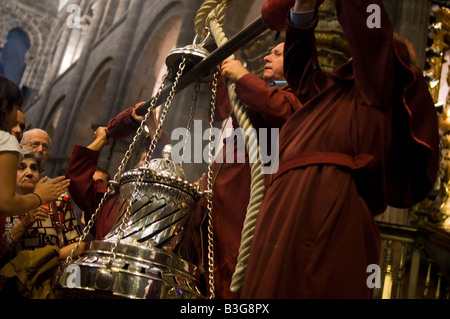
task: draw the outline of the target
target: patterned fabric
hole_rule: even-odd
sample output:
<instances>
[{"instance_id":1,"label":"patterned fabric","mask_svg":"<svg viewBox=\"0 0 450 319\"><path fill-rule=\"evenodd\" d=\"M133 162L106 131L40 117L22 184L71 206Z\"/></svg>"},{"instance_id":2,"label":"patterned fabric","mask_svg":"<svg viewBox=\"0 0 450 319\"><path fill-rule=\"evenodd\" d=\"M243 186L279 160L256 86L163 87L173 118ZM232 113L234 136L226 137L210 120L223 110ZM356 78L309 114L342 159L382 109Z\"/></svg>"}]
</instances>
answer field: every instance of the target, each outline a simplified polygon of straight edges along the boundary
<instances>
[{"instance_id":1,"label":"patterned fabric","mask_svg":"<svg viewBox=\"0 0 450 319\"><path fill-rule=\"evenodd\" d=\"M16 245L13 254L17 255L21 250L31 250L48 245L53 245L63 247L75 242L81 237L81 230L73 210L72 204L67 195L61 195L56 201L51 204L51 211L50 218L44 221L36 221L31 229L30 228ZM12 228L23 220L25 215L6 218L6 223L5 232ZM61 229L60 235L58 240L58 230ZM48 203L46 206L49 207Z\"/></svg>"}]
</instances>

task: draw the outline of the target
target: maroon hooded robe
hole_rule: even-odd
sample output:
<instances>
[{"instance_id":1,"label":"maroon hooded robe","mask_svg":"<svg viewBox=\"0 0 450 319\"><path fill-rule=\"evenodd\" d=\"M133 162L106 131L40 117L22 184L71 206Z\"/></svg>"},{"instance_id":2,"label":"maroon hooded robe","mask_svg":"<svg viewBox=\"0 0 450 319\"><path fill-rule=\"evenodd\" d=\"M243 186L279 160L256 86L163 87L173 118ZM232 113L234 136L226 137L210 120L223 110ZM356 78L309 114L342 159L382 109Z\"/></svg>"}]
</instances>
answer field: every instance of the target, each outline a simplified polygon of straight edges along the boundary
<instances>
[{"instance_id":1,"label":"maroon hooded robe","mask_svg":"<svg viewBox=\"0 0 450 319\"><path fill-rule=\"evenodd\" d=\"M392 27L381 0L336 0L338 18L351 48L352 60L334 72L327 74L319 70L315 43L314 30L318 22L317 17L307 29L288 25L285 47L285 71L288 82L303 105L283 126L280 136L280 170L273 177L272 184L267 192L260 211L241 297L247 298L371 298L373 293L367 284L369 264L378 264L381 240L374 216L383 212L388 204L399 207L407 207L424 199L434 184L438 166L438 136L437 115L425 82L419 70L410 66L405 57L400 55L401 44L393 42ZM366 21L370 14L367 10L369 4L377 4L381 10L381 28L369 28Z\"/></svg>"},{"instance_id":2,"label":"maroon hooded robe","mask_svg":"<svg viewBox=\"0 0 450 319\"><path fill-rule=\"evenodd\" d=\"M230 287L232 276L235 270L240 244L242 230L250 197L251 175L249 160L245 149L236 143L234 139L229 138L224 142L233 144L232 152L218 155L224 157L223 163L214 162L212 167L214 183L213 190L213 212L214 246L215 267L214 271L215 279L215 294L217 299L234 299L240 296L230 291ZM236 94L242 103L247 106L247 113L252 122L254 129L265 128L270 131L270 127L280 127L300 106L298 100L288 86L276 87L268 87L265 82L253 74L249 73L236 82ZM195 232L196 248L199 255L198 263L200 268L206 271L205 280L208 282L207 234L208 221L205 216L207 203L203 197L198 204L196 213L197 223L196 231L201 228L202 232ZM215 121L222 121L229 117L232 108L228 96L227 87L219 80L217 108L215 116ZM245 152L245 163L238 163L237 159ZM233 115L233 127L238 128L237 122ZM207 293L209 293L209 286L207 282Z\"/></svg>"}]
</instances>

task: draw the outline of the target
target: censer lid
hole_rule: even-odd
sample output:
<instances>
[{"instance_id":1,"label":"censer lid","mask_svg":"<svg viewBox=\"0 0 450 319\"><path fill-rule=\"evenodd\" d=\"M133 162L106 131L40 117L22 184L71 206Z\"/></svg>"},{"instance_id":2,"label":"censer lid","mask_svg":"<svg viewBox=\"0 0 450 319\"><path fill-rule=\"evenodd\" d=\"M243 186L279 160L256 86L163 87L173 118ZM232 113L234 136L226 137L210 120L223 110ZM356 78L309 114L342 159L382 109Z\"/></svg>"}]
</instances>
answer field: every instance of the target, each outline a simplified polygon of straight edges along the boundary
<instances>
[{"instance_id":1,"label":"censer lid","mask_svg":"<svg viewBox=\"0 0 450 319\"><path fill-rule=\"evenodd\" d=\"M162 152L162 158L152 159L148 165L143 167L146 169L150 169L156 172L163 174L165 173L179 178L186 179L184 171L180 164L176 163L172 160L172 149L173 149L172 145L168 144L164 148Z\"/></svg>"},{"instance_id":2,"label":"censer lid","mask_svg":"<svg viewBox=\"0 0 450 319\"><path fill-rule=\"evenodd\" d=\"M192 45L189 45L182 48L176 48L170 52L166 59L166 64L169 70L168 78L173 82L175 78L179 65L184 57L186 62L184 73L188 72L197 64L204 59L210 55L210 52L203 47L203 42L197 45L197 36L196 36ZM206 74L200 75L199 81L203 82L210 82L213 80L216 69L210 71Z\"/></svg>"},{"instance_id":3,"label":"censer lid","mask_svg":"<svg viewBox=\"0 0 450 319\"><path fill-rule=\"evenodd\" d=\"M172 145L166 145L162 152L163 157L161 158L152 159L149 163L143 166L124 173L121 175L120 182L121 185L127 183L136 181L139 177L143 177L143 182L165 184L182 190L188 193L196 199L201 194L199 191L198 186L191 182L187 181L184 171L181 165L173 161L171 156L172 150Z\"/></svg>"}]
</instances>

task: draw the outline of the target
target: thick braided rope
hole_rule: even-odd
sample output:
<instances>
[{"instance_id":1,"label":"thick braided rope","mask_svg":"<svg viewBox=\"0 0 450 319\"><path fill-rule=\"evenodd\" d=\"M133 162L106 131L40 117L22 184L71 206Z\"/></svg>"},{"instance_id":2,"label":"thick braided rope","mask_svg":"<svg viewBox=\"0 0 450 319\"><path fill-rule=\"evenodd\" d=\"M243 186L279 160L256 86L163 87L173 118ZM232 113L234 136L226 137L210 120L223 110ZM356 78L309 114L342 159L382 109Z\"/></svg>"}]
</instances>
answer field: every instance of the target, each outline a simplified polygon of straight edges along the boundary
<instances>
[{"instance_id":1,"label":"thick braided rope","mask_svg":"<svg viewBox=\"0 0 450 319\"><path fill-rule=\"evenodd\" d=\"M198 11L194 23L194 29L196 33L200 38L204 39L207 35L208 31L207 27L209 27L208 24L209 16L213 15L217 19L220 24L222 24L225 18L225 13L229 0L206 0L202 5Z\"/></svg>"},{"instance_id":2,"label":"thick braided rope","mask_svg":"<svg viewBox=\"0 0 450 319\"><path fill-rule=\"evenodd\" d=\"M257 219L264 193L264 175L261 173L263 166L259 157L259 148L256 133L245 111L244 107L235 94L235 83L229 83L228 88L230 100L233 107L234 114L241 128L246 132L245 136L247 152L248 152L251 171L251 183L250 198L244 223L242 233L237 264L232 279L230 290L233 292L240 292L244 281ZM220 22L226 7L227 1L213 0L207 0L205 3L205 8L201 8L196 19L196 27L198 32L207 25L216 42L219 47L227 41ZM212 7L214 2L216 7ZM207 15L206 10L210 10ZM217 15L222 13L222 16Z\"/></svg>"}]
</instances>

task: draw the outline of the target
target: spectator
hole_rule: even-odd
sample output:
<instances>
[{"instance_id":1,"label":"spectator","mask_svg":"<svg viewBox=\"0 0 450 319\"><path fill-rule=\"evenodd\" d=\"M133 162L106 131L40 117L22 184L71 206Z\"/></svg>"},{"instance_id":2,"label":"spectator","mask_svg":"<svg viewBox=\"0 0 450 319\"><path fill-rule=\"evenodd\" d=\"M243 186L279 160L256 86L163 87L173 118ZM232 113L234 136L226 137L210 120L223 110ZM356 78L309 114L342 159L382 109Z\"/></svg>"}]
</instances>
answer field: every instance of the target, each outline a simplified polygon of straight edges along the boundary
<instances>
[{"instance_id":1,"label":"spectator","mask_svg":"<svg viewBox=\"0 0 450 319\"><path fill-rule=\"evenodd\" d=\"M48 160L50 155L51 143L51 139L46 131L39 129L30 129L32 130L25 131L23 135L23 139L21 141L21 146L26 149L32 150L32 151L40 153L42 158L41 170L43 171L46 164Z\"/></svg>"},{"instance_id":2,"label":"spectator","mask_svg":"<svg viewBox=\"0 0 450 319\"><path fill-rule=\"evenodd\" d=\"M21 141L21 148L29 150L36 152L40 154L42 159L41 164L41 176L44 175L44 169L47 162L51 154L50 153L52 141L49 135L45 130L39 129L32 129L25 132ZM82 212L79 211L78 207L73 207L74 210L80 224L83 226L82 217ZM66 192L58 199L63 201L66 197L70 203L70 206L74 206L68 192Z\"/></svg>"},{"instance_id":3,"label":"spectator","mask_svg":"<svg viewBox=\"0 0 450 319\"><path fill-rule=\"evenodd\" d=\"M213 215L215 270L214 268L215 286L215 297L219 299L233 299L238 298L239 294L230 290L230 286L237 262L243 226L246 215L250 197L251 181L251 172L249 162L249 158L244 145L236 144L236 136L225 138L224 143L233 145L231 153L224 147L212 167L213 171ZM285 81L283 70L283 59L284 43L279 43L264 57L265 67L262 79L251 73L237 60L225 60L222 65L222 77L218 84L216 120L224 120L230 116L232 109L225 82L229 80L236 84L236 95L245 106L254 128L280 128L283 124L300 106L297 99ZM207 256L207 237L207 223L203 223L207 209L207 202L203 197L197 206L196 216L202 230L197 238L197 250L200 256L199 266L206 272L206 282L208 282L207 262L201 256ZM239 128L236 118L232 115L233 129ZM245 153L245 163L239 163L237 159Z\"/></svg>"},{"instance_id":4,"label":"spectator","mask_svg":"<svg viewBox=\"0 0 450 319\"><path fill-rule=\"evenodd\" d=\"M107 185L107 184L110 179L110 178L109 174L107 170L101 167L97 167L96 171L94 172L93 177L94 181L103 183L103 184Z\"/></svg>"},{"instance_id":5,"label":"spectator","mask_svg":"<svg viewBox=\"0 0 450 319\"><path fill-rule=\"evenodd\" d=\"M100 180L94 180L93 176L98 168L97 163L99 154L103 147L109 144L110 140L105 127L99 127L94 133L95 140L89 146L85 147L75 144L72 154L66 173L69 178L73 178L69 191L74 201L77 205L84 213L84 218L87 225L92 216L96 211L104 195L107 191L107 185ZM91 230L92 235L98 240L103 238L112 228L114 224L120 204L119 193L113 193L97 216L95 224Z\"/></svg>"},{"instance_id":6,"label":"spectator","mask_svg":"<svg viewBox=\"0 0 450 319\"><path fill-rule=\"evenodd\" d=\"M2 264L10 263L5 269L0 272L5 277L10 279L17 276L19 282L30 273L35 271L39 273L40 269L31 269L28 263L22 264L21 252L39 249L48 246L53 246L58 249L51 248L43 250L39 250L38 254L49 254L50 259L64 261L70 254L81 235L79 226L67 196L37 208L23 215L7 218L5 230L2 234L2 245L0 249L0 258L2 257ZM17 169L17 180L16 193L22 195L31 194L39 180L40 170L40 154L27 150ZM31 287L28 282L22 281L19 285L27 288L26 297L30 293L34 296L35 290L40 292L40 287ZM50 276L52 272L47 269L45 273ZM55 270L57 262L52 269ZM33 265L39 268L39 265Z\"/></svg>"},{"instance_id":7,"label":"spectator","mask_svg":"<svg viewBox=\"0 0 450 319\"><path fill-rule=\"evenodd\" d=\"M42 205L50 202L54 200L61 194L65 192L70 182L62 176L49 181L45 178L41 179L37 184L33 193L25 195L15 195L16 181L16 171L19 160L19 154L21 154L21 150L16 138L10 133L17 120L17 110L22 104L23 98L18 87L5 77L0 77L0 183L2 187L0 194L0 217L12 216L25 213ZM4 222L0 222L0 228Z\"/></svg>"},{"instance_id":8,"label":"spectator","mask_svg":"<svg viewBox=\"0 0 450 319\"><path fill-rule=\"evenodd\" d=\"M21 111L23 110L18 109L17 112L17 120L16 124L13 128L11 132L12 135L16 136L17 139L20 144L21 139L22 140L26 125L26 119L24 113Z\"/></svg>"},{"instance_id":9,"label":"spectator","mask_svg":"<svg viewBox=\"0 0 450 319\"><path fill-rule=\"evenodd\" d=\"M9 236L8 240L11 244L15 244L15 256L19 252L26 249L32 249L44 246L48 244L55 245L61 248L74 243L79 239L81 233L70 202L67 196L63 196L52 202L44 205L23 215L7 218L6 232ZM40 154L30 151L24 151L24 157L18 167L17 172L17 180L16 193L22 195L29 194L33 192L36 185L39 180L40 168ZM60 230L63 237L58 237ZM67 257L67 254L62 254L62 258ZM20 237L22 240L15 240Z\"/></svg>"}]
</instances>

